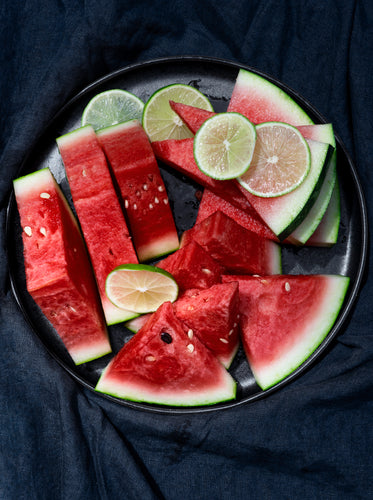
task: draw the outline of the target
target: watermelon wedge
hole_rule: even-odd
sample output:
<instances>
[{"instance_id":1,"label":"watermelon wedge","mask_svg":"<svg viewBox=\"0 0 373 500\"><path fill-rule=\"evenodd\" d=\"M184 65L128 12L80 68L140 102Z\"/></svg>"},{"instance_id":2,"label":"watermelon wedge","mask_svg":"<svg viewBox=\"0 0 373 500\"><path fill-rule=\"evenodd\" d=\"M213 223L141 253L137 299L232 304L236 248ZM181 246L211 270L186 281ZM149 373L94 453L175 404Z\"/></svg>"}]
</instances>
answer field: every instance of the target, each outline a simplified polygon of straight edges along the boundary
<instances>
[{"instance_id":1,"label":"watermelon wedge","mask_svg":"<svg viewBox=\"0 0 373 500\"><path fill-rule=\"evenodd\" d=\"M177 406L192 406L212 404L233 399L236 393L236 383L227 371L212 353L194 336L190 338L184 325L176 318L171 302L165 302L152 316L142 329L130 339L108 365L102 374L96 386L97 391L109 394L129 400Z\"/></svg>"},{"instance_id":2,"label":"watermelon wedge","mask_svg":"<svg viewBox=\"0 0 373 500\"><path fill-rule=\"evenodd\" d=\"M197 288L202 289L207 288L221 281L221 275L224 269L220 264L211 257L205 249L194 241L189 242L175 252L157 263L157 266L169 272L175 279L179 287L180 292L193 288Z\"/></svg>"},{"instance_id":3,"label":"watermelon wedge","mask_svg":"<svg viewBox=\"0 0 373 500\"><path fill-rule=\"evenodd\" d=\"M272 121L284 122L296 126L313 124L313 122L307 114L288 94L265 78L245 69L240 69L235 83L228 107L228 111L241 113L249 119L252 123L257 124Z\"/></svg>"},{"instance_id":4,"label":"watermelon wedge","mask_svg":"<svg viewBox=\"0 0 373 500\"><path fill-rule=\"evenodd\" d=\"M217 211L198 224L196 224L190 229L184 232L181 239L181 248L193 241L202 246L211 257L224 267L225 272L230 272L236 274L244 273L255 274L276 274L281 273L281 248L276 242L261 237L245 228L221 211Z\"/></svg>"},{"instance_id":5,"label":"watermelon wedge","mask_svg":"<svg viewBox=\"0 0 373 500\"><path fill-rule=\"evenodd\" d=\"M102 129L97 132L97 136L111 167L121 194L135 248L140 262L150 260L172 252L178 248L179 242L177 233L165 186L153 151L145 131L137 120L132 120L127 122Z\"/></svg>"},{"instance_id":6,"label":"watermelon wedge","mask_svg":"<svg viewBox=\"0 0 373 500\"><path fill-rule=\"evenodd\" d=\"M241 191L237 182L232 180L219 181L205 175L198 167L194 159L193 148L193 138L187 138L189 139L156 141L152 143L153 150L157 158L161 161L190 178L202 186L209 189L214 193L249 215L249 216L257 221L256 226L261 235L268 232L268 228L264 222Z\"/></svg>"},{"instance_id":7,"label":"watermelon wedge","mask_svg":"<svg viewBox=\"0 0 373 500\"><path fill-rule=\"evenodd\" d=\"M134 313L120 309L110 302L105 293L105 282L107 276L116 266L127 263L137 263L137 258L120 204L117 197L106 160L93 128L87 125L58 138L57 143L64 165L71 191L73 201L92 263L99 289L106 320L109 325L130 319L136 315Z\"/></svg>"},{"instance_id":8,"label":"watermelon wedge","mask_svg":"<svg viewBox=\"0 0 373 500\"><path fill-rule=\"evenodd\" d=\"M334 148L319 194L304 220L287 238L287 242L297 245L304 245L309 239L320 223L326 211L332 195L336 180L337 175L336 168L336 144L332 125L330 123L326 124L322 124L303 126L297 128L305 138L329 144Z\"/></svg>"},{"instance_id":9,"label":"watermelon wedge","mask_svg":"<svg viewBox=\"0 0 373 500\"><path fill-rule=\"evenodd\" d=\"M64 196L48 168L41 170L14 180L14 190L21 222L27 290L55 329L76 364L84 363L110 353L111 349L95 280L83 240L76 220Z\"/></svg>"},{"instance_id":10,"label":"watermelon wedge","mask_svg":"<svg viewBox=\"0 0 373 500\"><path fill-rule=\"evenodd\" d=\"M311 154L311 168L305 180L296 189L289 193L275 198L263 198L253 195L241 185L241 191L261 217L281 241L287 237L303 222L313 205L319 194L328 170L329 164L334 148L328 144L316 141L310 139L306 139L310 148Z\"/></svg>"},{"instance_id":11,"label":"watermelon wedge","mask_svg":"<svg viewBox=\"0 0 373 500\"><path fill-rule=\"evenodd\" d=\"M337 177L333 192L327 209L319 225L306 243L307 246L319 246L328 247L332 246L337 242L339 231L341 213L340 204L340 195L338 178Z\"/></svg>"},{"instance_id":12,"label":"watermelon wedge","mask_svg":"<svg viewBox=\"0 0 373 500\"><path fill-rule=\"evenodd\" d=\"M237 351L239 343L239 333L238 322L239 304L238 283L231 283L217 284L203 290L197 289L189 289L173 303L174 311L178 319L188 326L188 336L196 335L203 344L208 347L225 367L229 368ZM126 323L126 327L134 333L138 332L150 318L151 314L146 314L133 319Z\"/></svg>"},{"instance_id":13,"label":"watermelon wedge","mask_svg":"<svg viewBox=\"0 0 373 500\"><path fill-rule=\"evenodd\" d=\"M264 390L278 383L299 367L319 346L331 329L342 306L349 283L349 277L334 275L279 275L258 277L242 276L223 276L223 282L238 281L240 300L240 324L244 349L254 376L259 386Z\"/></svg>"}]
</instances>

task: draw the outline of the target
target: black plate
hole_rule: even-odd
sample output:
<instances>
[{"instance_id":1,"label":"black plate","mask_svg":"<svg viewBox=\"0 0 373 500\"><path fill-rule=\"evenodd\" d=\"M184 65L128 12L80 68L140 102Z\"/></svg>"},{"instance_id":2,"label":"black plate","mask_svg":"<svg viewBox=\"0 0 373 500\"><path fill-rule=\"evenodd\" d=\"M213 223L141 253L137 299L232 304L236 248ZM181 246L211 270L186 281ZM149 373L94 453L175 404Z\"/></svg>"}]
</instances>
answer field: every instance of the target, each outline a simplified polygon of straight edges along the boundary
<instances>
[{"instance_id":1,"label":"black plate","mask_svg":"<svg viewBox=\"0 0 373 500\"><path fill-rule=\"evenodd\" d=\"M301 374L324 353L332 340L346 323L361 286L367 252L367 215L362 190L354 167L342 143L337 136L338 171L341 188L341 224L338 242L333 248L283 248L283 272L293 274L329 273L347 275L352 279L343 309L328 336L322 344L305 363L290 376L267 391L263 391L256 385L242 350L238 352L229 372L239 381L236 400L210 407L178 408L130 402L109 396L101 395L119 404L150 411L173 413L208 411L227 408L266 397ZM262 75L283 89L300 104L316 123L327 122L318 112L298 94L273 78L254 69L224 60L196 57L179 57L155 60L131 66L115 72L97 81L82 91L63 107L47 128L23 163L19 175L24 175L44 167L49 167L71 203L70 195L62 163L55 141L57 137L79 127L82 112L89 100L97 93L112 88L121 88L131 91L145 102L156 89L172 83L185 83L195 86L211 100L215 111L225 111L232 92L239 68L243 67ZM55 332L26 291L20 225L13 193L8 204L7 223L7 244L11 282L14 294L21 309L31 326L53 357L82 385L93 391L100 373L110 358L106 357L76 367ZM170 198L179 234L194 223L198 208L196 192L200 187L167 167L160 165ZM130 332L122 325L109 327L114 353L130 338Z\"/></svg>"}]
</instances>

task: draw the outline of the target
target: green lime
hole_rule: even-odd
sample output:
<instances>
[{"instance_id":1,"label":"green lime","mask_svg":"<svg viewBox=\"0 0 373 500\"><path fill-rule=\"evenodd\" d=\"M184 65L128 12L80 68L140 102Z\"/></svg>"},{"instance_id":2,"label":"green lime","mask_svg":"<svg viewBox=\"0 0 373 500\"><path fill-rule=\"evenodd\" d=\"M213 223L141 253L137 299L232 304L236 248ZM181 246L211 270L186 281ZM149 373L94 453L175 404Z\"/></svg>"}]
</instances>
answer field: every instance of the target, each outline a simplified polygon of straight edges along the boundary
<instances>
[{"instance_id":1,"label":"green lime","mask_svg":"<svg viewBox=\"0 0 373 500\"><path fill-rule=\"evenodd\" d=\"M266 122L256 126L257 138L253 156L250 167L238 180L242 186L256 196L265 197L277 197L289 193L299 186L307 176L311 166L311 154L307 142L295 127L281 122Z\"/></svg>"},{"instance_id":2,"label":"green lime","mask_svg":"<svg viewBox=\"0 0 373 500\"><path fill-rule=\"evenodd\" d=\"M194 87L184 84L171 84L160 89L153 93L145 105L142 117L142 124L148 136L151 141L156 141L168 139L180 139L194 137L192 133L177 114L170 107L169 101L186 104L207 110L213 111L212 105L206 96Z\"/></svg>"},{"instance_id":3,"label":"green lime","mask_svg":"<svg viewBox=\"0 0 373 500\"><path fill-rule=\"evenodd\" d=\"M120 308L138 313L146 313L155 311L163 303L168 301L174 302L178 295L178 286L175 280L170 273L159 268L143 264L127 264L116 267L108 276L106 280L106 294L113 304Z\"/></svg>"},{"instance_id":4,"label":"green lime","mask_svg":"<svg viewBox=\"0 0 373 500\"><path fill-rule=\"evenodd\" d=\"M81 122L83 126L89 124L96 130L134 119L141 120L144 105L143 101L133 94L127 91L119 89L113 89L98 94L90 100L83 112Z\"/></svg>"},{"instance_id":5,"label":"green lime","mask_svg":"<svg viewBox=\"0 0 373 500\"><path fill-rule=\"evenodd\" d=\"M194 158L200 170L207 175L215 179L222 180L236 178L242 175L249 167L252 158L256 140L256 133L255 126L245 117L238 113L232 112L226 113L219 113L205 121L196 134L194 140Z\"/></svg>"}]
</instances>

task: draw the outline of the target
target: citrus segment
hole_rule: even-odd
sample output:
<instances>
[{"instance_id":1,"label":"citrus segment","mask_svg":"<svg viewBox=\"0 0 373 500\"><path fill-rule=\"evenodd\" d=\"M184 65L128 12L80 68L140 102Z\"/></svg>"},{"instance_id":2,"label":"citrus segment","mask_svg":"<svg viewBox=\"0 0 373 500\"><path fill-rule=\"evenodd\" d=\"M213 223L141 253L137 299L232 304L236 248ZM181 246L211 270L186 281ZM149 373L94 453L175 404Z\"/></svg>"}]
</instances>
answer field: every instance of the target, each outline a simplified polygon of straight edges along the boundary
<instances>
[{"instance_id":1,"label":"citrus segment","mask_svg":"<svg viewBox=\"0 0 373 500\"><path fill-rule=\"evenodd\" d=\"M127 91L119 89L113 89L98 94L90 100L83 112L82 117L82 126L89 124L96 130L134 119L141 120L144 105L143 101L133 94Z\"/></svg>"},{"instance_id":2,"label":"citrus segment","mask_svg":"<svg viewBox=\"0 0 373 500\"><path fill-rule=\"evenodd\" d=\"M193 87L185 84L172 84L167 86L163 87L152 94L145 106L142 117L142 124L151 141L156 141L168 139L180 139L192 137L192 133L177 114L172 109L169 103L171 101L195 106L209 111L213 111L212 105L206 96Z\"/></svg>"},{"instance_id":3,"label":"citrus segment","mask_svg":"<svg viewBox=\"0 0 373 500\"><path fill-rule=\"evenodd\" d=\"M257 138L253 156L249 170L240 177L239 183L254 195L264 197L275 197L283 195L292 191L301 184L306 177L310 169L311 161L310 149L306 141L295 127L281 122L268 122L256 126Z\"/></svg>"},{"instance_id":4,"label":"citrus segment","mask_svg":"<svg viewBox=\"0 0 373 500\"><path fill-rule=\"evenodd\" d=\"M246 118L242 115L238 113L219 113L205 121L197 133L194 140L194 155L196 163L202 172L215 179L222 180L237 178L246 172L250 165L254 150L256 139L256 133L254 125Z\"/></svg>"},{"instance_id":5,"label":"citrus segment","mask_svg":"<svg viewBox=\"0 0 373 500\"><path fill-rule=\"evenodd\" d=\"M161 304L167 301L174 302L178 294L178 286L171 274L163 270L149 265L135 264L129 264L116 267L108 276L106 282L106 293L109 299L118 307L138 313L146 313L155 311Z\"/></svg>"}]
</instances>

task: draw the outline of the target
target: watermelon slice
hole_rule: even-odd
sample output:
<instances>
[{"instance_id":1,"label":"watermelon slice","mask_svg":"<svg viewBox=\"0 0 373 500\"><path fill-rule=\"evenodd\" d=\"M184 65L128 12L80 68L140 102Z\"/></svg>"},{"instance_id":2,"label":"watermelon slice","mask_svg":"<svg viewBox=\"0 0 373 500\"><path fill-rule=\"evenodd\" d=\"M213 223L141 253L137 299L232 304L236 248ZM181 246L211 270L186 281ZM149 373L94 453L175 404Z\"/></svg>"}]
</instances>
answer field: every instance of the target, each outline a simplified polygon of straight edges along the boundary
<instances>
[{"instance_id":1,"label":"watermelon slice","mask_svg":"<svg viewBox=\"0 0 373 500\"><path fill-rule=\"evenodd\" d=\"M328 144L308 139L306 139L310 148L311 154L311 168L305 180L293 191L285 195L273 198L264 198L253 195L241 186L241 191L250 203L281 241L287 237L303 222L313 205L319 193L328 170L329 164L334 148Z\"/></svg>"},{"instance_id":2,"label":"watermelon slice","mask_svg":"<svg viewBox=\"0 0 373 500\"><path fill-rule=\"evenodd\" d=\"M257 124L272 121L284 122L296 126L313 124L313 122L307 114L288 94L265 78L245 69L240 69L237 77L228 107L228 111L233 112L239 112L248 118L252 123Z\"/></svg>"},{"instance_id":3,"label":"watermelon slice","mask_svg":"<svg viewBox=\"0 0 373 500\"><path fill-rule=\"evenodd\" d=\"M332 328L344 301L350 278L337 275L280 275L260 277L240 276L223 276L223 282L238 281L240 300L240 324L244 349L254 376L259 386L264 390L281 381L299 367L318 347Z\"/></svg>"},{"instance_id":4,"label":"watermelon slice","mask_svg":"<svg viewBox=\"0 0 373 500\"><path fill-rule=\"evenodd\" d=\"M110 173L104 154L99 144L93 128L87 125L58 138L57 143L65 168L71 191L73 201L91 259L99 289L106 320L109 325L130 319L136 314L120 309L110 302L105 293L105 282L107 276L116 266L127 263L137 263L137 257L129 233L125 219L115 192Z\"/></svg>"},{"instance_id":5,"label":"watermelon slice","mask_svg":"<svg viewBox=\"0 0 373 500\"><path fill-rule=\"evenodd\" d=\"M189 139L156 141L151 144L157 158L178 171L190 178L204 187L209 189L214 193L249 215L249 216L257 221L255 226L261 235L265 236L268 232L268 227L251 205L247 198L243 195L237 182L232 180L219 181L205 175L198 167L194 159L193 146L193 138L187 138Z\"/></svg>"},{"instance_id":6,"label":"watermelon slice","mask_svg":"<svg viewBox=\"0 0 373 500\"><path fill-rule=\"evenodd\" d=\"M276 242L261 237L251 231L246 229L221 211L217 211L198 224L196 224L190 229L184 232L181 239L181 247L189 243L193 240L203 247L213 259L217 261L228 272L238 274L242 273L257 274L274 274L281 273L281 248Z\"/></svg>"},{"instance_id":7,"label":"watermelon slice","mask_svg":"<svg viewBox=\"0 0 373 500\"><path fill-rule=\"evenodd\" d=\"M249 213L241 210L230 203L226 200L217 195L207 188L205 188L202 195L198 210L196 221L197 224L201 222L208 217L217 211L221 211L228 216L247 229L263 237L277 242L279 241L276 235L256 217Z\"/></svg>"},{"instance_id":8,"label":"watermelon slice","mask_svg":"<svg viewBox=\"0 0 373 500\"><path fill-rule=\"evenodd\" d=\"M340 206L340 194L338 178L337 177L333 192L328 207L319 225L306 243L307 246L319 246L328 247L332 246L337 242L339 231L341 213Z\"/></svg>"},{"instance_id":9,"label":"watermelon slice","mask_svg":"<svg viewBox=\"0 0 373 500\"><path fill-rule=\"evenodd\" d=\"M211 404L233 399L236 393L236 383L216 357L194 335L192 339L187 335L186 327L176 318L171 302L165 302L152 316L142 329L130 339L108 365L102 374L96 386L97 391L113 395L122 398L137 401L177 406L193 406Z\"/></svg>"},{"instance_id":10,"label":"watermelon slice","mask_svg":"<svg viewBox=\"0 0 373 500\"><path fill-rule=\"evenodd\" d=\"M183 322L189 328L188 335L196 335L203 344L208 347L226 368L230 366L237 351L239 343L239 333L238 322L239 304L238 283L231 283L217 284L203 290L197 289L189 289L172 304L177 318ZM138 332L150 318L151 314L146 314L133 319L126 323L126 327L134 333Z\"/></svg>"},{"instance_id":11,"label":"watermelon slice","mask_svg":"<svg viewBox=\"0 0 373 500\"><path fill-rule=\"evenodd\" d=\"M220 264L216 261L198 244L194 240L185 245L172 254L157 263L157 266L169 272L173 276L177 283L181 292L191 288L197 288L202 289L207 288L221 281L221 275L224 269Z\"/></svg>"},{"instance_id":12,"label":"watermelon slice","mask_svg":"<svg viewBox=\"0 0 373 500\"><path fill-rule=\"evenodd\" d=\"M179 245L178 236L164 183L153 151L145 131L137 120L132 120L127 122L102 129L97 132L98 139L103 148L113 172L122 197L134 245L140 262L156 258L176 250Z\"/></svg>"},{"instance_id":13,"label":"watermelon slice","mask_svg":"<svg viewBox=\"0 0 373 500\"><path fill-rule=\"evenodd\" d=\"M337 173L336 170L336 144L332 124L323 124L303 126L297 128L305 138L314 140L330 144L334 149L333 153L329 162L323 183L321 187L320 192L310 210L305 218L302 222L287 239L287 242L297 245L302 245L306 243L321 221L326 211L332 195L336 180Z\"/></svg>"},{"instance_id":14,"label":"watermelon slice","mask_svg":"<svg viewBox=\"0 0 373 500\"><path fill-rule=\"evenodd\" d=\"M80 364L97 358L111 352L106 326L95 280L83 240L78 225L66 200L48 168L19 178L14 181L14 191L21 220L27 290L59 335L75 363Z\"/></svg>"}]
</instances>

